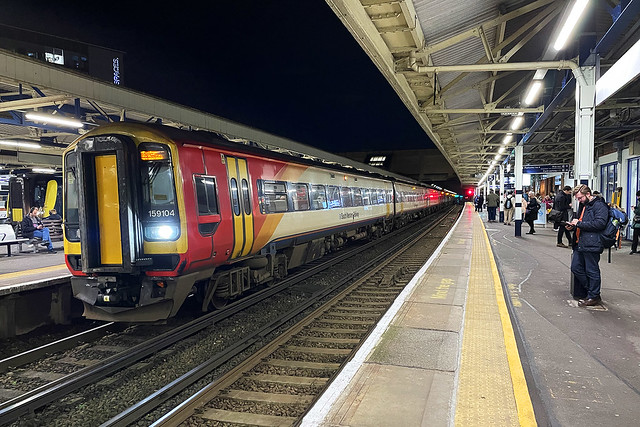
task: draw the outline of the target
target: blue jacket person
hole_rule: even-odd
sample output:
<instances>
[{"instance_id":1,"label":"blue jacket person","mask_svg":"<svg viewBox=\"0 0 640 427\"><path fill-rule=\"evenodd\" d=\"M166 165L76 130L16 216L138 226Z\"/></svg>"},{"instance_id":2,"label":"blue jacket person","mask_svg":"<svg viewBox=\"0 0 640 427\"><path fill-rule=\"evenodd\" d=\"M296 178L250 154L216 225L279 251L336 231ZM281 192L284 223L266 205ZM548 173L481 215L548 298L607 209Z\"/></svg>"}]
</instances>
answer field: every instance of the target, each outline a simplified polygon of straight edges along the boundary
<instances>
[{"instance_id":1,"label":"blue jacket person","mask_svg":"<svg viewBox=\"0 0 640 427\"><path fill-rule=\"evenodd\" d=\"M583 207L577 219L575 218L567 224L567 228L576 228L573 255L571 265L571 269L575 279L587 292L587 298L579 300L578 306L597 306L601 301L600 291L601 287L601 275L599 265L600 256L604 249L600 239L600 233L605 229L608 219L608 206L602 197L594 196L587 185L578 185L573 190L573 194L576 199Z\"/></svg>"}]
</instances>

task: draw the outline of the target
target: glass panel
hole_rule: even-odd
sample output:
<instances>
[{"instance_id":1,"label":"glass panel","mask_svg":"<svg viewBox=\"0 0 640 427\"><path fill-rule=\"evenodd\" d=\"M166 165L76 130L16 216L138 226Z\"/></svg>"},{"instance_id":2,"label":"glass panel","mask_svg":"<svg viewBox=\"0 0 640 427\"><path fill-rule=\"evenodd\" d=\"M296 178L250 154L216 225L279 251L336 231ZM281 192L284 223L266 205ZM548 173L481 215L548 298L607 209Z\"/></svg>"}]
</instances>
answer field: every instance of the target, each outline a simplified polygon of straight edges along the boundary
<instances>
[{"instance_id":1,"label":"glass panel","mask_svg":"<svg viewBox=\"0 0 640 427\"><path fill-rule=\"evenodd\" d=\"M315 210L321 209L325 209L328 207L325 187L322 185L311 185L311 191L310 195L311 199L311 208Z\"/></svg>"},{"instance_id":2,"label":"glass panel","mask_svg":"<svg viewBox=\"0 0 640 427\"><path fill-rule=\"evenodd\" d=\"M371 196L371 190L367 189L362 189L362 197L363 205L366 206L372 204L370 194Z\"/></svg>"},{"instance_id":3,"label":"glass panel","mask_svg":"<svg viewBox=\"0 0 640 427\"><path fill-rule=\"evenodd\" d=\"M328 195L329 207L332 208L338 208L342 206L339 187L333 186L329 186L328 189Z\"/></svg>"},{"instance_id":4,"label":"glass panel","mask_svg":"<svg viewBox=\"0 0 640 427\"><path fill-rule=\"evenodd\" d=\"M246 215L250 215L251 213L251 209L250 196L248 187L248 183L246 179L242 179L241 183L242 187L243 203L244 211Z\"/></svg>"},{"instance_id":5,"label":"glass panel","mask_svg":"<svg viewBox=\"0 0 640 427\"><path fill-rule=\"evenodd\" d=\"M237 182L235 178L231 178L230 182L231 194L231 198L233 211L236 216L240 215L240 206Z\"/></svg>"},{"instance_id":6,"label":"glass panel","mask_svg":"<svg viewBox=\"0 0 640 427\"><path fill-rule=\"evenodd\" d=\"M288 205L286 187L286 183L281 181L268 181L258 180L258 186L261 205L261 213L276 213L288 211Z\"/></svg>"},{"instance_id":7,"label":"glass panel","mask_svg":"<svg viewBox=\"0 0 640 427\"><path fill-rule=\"evenodd\" d=\"M309 200L308 189L306 184L290 184L292 188L291 194L294 210L298 211L305 210L309 210Z\"/></svg>"},{"instance_id":8,"label":"glass panel","mask_svg":"<svg viewBox=\"0 0 640 427\"><path fill-rule=\"evenodd\" d=\"M199 215L207 215L218 214L216 189L215 186L215 179L212 177L199 176L195 175L194 179L196 187L196 195Z\"/></svg>"},{"instance_id":9,"label":"glass panel","mask_svg":"<svg viewBox=\"0 0 640 427\"><path fill-rule=\"evenodd\" d=\"M342 205L342 207L353 207L352 192L350 188L346 187L341 187L340 190Z\"/></svg>"},{"instance_id":10,"label":"glass panel","mask_svg":"<svg viewBox=\"0 0 640 427\"><path fill-rule=\"evenodd\" d=\"M352 189L353 202L353 206L363 206L363 201L362 192L360 188L356 188Z\"/></svg>"},{"instance_id":11,"label":"glass panel","mask_svg":"<svg viewBox=\"0 0 640 427\"><path fill-rule=\"evenodd\" d=\"M145 143L139 145L139 150L141 154L141 177L143 201L143 221L160 222L165 222L169 220L178 222L179 217L174 184L172 164L168 147L158 144ZM158 153L152 156L142 155L144 153Z\"/></svg>"},{"instance_id":12,"label":"glass panel","mask_svg":"<svg viewBox=\"0 0 640 427\"><path fill-rule=\"evenodd\" d=\"M64 216L66 231L66 238L70 241L79 241L79 213L78 190L78 184L76 174L76 152L71 152L66 155L65 162L65 195Z\"/></svg>"}]
</instances>

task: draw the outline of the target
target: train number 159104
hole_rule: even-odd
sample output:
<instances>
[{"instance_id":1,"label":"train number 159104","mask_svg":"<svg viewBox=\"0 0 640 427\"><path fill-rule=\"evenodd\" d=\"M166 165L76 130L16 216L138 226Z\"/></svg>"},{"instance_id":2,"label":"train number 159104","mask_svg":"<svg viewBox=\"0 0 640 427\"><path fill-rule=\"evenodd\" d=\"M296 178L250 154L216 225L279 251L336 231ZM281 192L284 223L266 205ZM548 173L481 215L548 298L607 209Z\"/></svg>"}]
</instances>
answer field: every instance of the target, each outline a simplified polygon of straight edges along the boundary
<instances>
[{"instance_id":1,"label":"train number 159104","mask_svg":"<svg viewBox=\"0 0 640 427\"><path fill-rule=\"evenodd\" d=\"M158 209L159 210L149 210L147 215L151 218L166 217L172 217L176 215L175 210L176 209L166 209L162 210Z\"/></svg>"}]
</instances>

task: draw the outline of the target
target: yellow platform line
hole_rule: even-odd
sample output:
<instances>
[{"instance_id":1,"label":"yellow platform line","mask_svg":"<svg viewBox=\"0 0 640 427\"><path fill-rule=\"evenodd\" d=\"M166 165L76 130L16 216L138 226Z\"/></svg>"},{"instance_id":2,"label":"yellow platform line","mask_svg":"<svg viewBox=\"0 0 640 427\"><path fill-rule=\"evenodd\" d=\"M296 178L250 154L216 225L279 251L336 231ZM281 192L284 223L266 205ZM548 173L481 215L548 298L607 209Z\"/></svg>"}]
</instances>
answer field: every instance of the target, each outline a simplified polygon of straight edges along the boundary
<instances>
[{"instance_id":1,"label":"yellow platform line","mask_svg":"<svg viewBox=\"0 0 640 427\"><path fill-rule=\"evenodd\" d=\"M532 405L517 348L498 273L484 225L478 215L474 215L472 256L462 342L461 362L458 380L457 402L455 416L455 425L464 426L472 425L477 426L537 426Z\"/></svg>"},{"instance_id":2,"label":"yellow platform line","mask_svg":"<svg viewBox=\"0 0 640 427\"><path fill-rule=\"evenodd\" d=\"M62 264L58 265L34 269L26 270L10 273L0 274L0 280L7 279L29 275L33 274L37 274L55 271L60 270L64 270L65 272L69 272L66 264Z\"/></svg>"}]
</instances>

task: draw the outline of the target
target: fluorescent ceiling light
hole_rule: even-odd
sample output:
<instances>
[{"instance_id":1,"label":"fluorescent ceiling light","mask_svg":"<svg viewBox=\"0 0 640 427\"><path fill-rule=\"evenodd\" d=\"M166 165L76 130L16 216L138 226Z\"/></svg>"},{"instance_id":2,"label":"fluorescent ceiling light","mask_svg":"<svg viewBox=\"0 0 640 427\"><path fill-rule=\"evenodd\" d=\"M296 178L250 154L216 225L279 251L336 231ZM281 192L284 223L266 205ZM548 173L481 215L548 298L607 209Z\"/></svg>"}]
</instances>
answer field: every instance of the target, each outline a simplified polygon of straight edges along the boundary
<instances>
[{"instance_id":1,"label":"fluorescent ceiling light","mask_svg":"<svg viewBox=\"0 0 640 427\"><path fill-rule=\"evenodd\" d=\"M500 147L499 150L499 154L503 154L505 150L505 147Z\"/></svg>"},{"instance_id":2,"label":"fluorescent ceiling light","mask_svg":"<svg viewBox=\"0 0 640 427\"><path fill-rule=\"evenodd\" d=\"M559 35L554 44L553 48L557 51L561 50L564 46L576 25L586 6L589 0L576 0L569 15L562 28Z\"/></svg>"},{"instance_id":3,"label":"fluorescent ceiling light","mask_svg":"<svg viewBox=\"0 0 640 427\"><path fill-rule=\"evenodd\" d=\"M532 105L537 98L540 91L542 87L542 81L537 80L539 81L534 81L530 88L528 93L524 101L525 105Z\"/></svg>"},{"instance_id":4,"label":"fluorescent ceiling light","mask_svg":"<svg viewBox=\"0 0 640 427\"><path fill-rule=\"evenodd\" d=\"M596 83L596 105L599 105L629 82L636 78L640 70L640 39L618 60L610 67L608 71L599 78Z\"/></svg>"},{"instance_id":5,"label":"fluorescent ceiling light","mask_svg":"<svg viewBox=\"0 0 640 427\"><path fill-rule=\"evenodd\" d=\"M38 173L55 173L56 171L55 169L47 168L32 168L32 171Z\"/></svg>"},{"instance_id":6,"label":"fluorescent ceiling light","mask_svg":"<svg viewBox=\"0 0 640 427\"><path fill-rule=\"evenodd\" d=\"M519 129L522 125L524 121L524 117L522 116L517 116L519 117L515 117L511 124L510 128L513 130L515 130Z\"/></svg>"},{"instance_id":7,"label":"fluorescent ceiling light","mask_svg":"<svg viewBox=\"0 0 640 427\"><path fill-rule=\"evenodd\" d=\"M16 148L25 148L40 149L41 147L39 144L35 143L17 141L1 140L0 141L0 145L8 146Z\"/></svg>"},{"instance_id":8,"label":"fluorescent ceiling light","mask_svg":"<svg viewBox=\"0 0 640 427\"><path fill-rule=\"evenodd\" d=\"M76 128L82 128L83 124L78 120L55 116L50 114L34 113L28 113L24 116L29 120L39 122L47 123Z\"/></svg>"},{"instance_id":9,"label":"fluorescent ceiling light","mask_svg":"<svg viewBox=\"0 0 640 427\"><path fill-rule=\"evenodd\" d=\"M509 143L513 140L513 134L511 133L507 133L505 137L503 139L503 144L505 144L505 145Z\"/></svg>"},{"instance_id":10,"label":"fluorescent ceiling light","mask_svg":"<svg viewBox=\"0 0 640 427\"><path fill-rule=\"evenodd\" d=\"M499 160L501 157L501 155L500 154L496 154L494 158L495 161Z\"/></svg>"}]
</instances>

